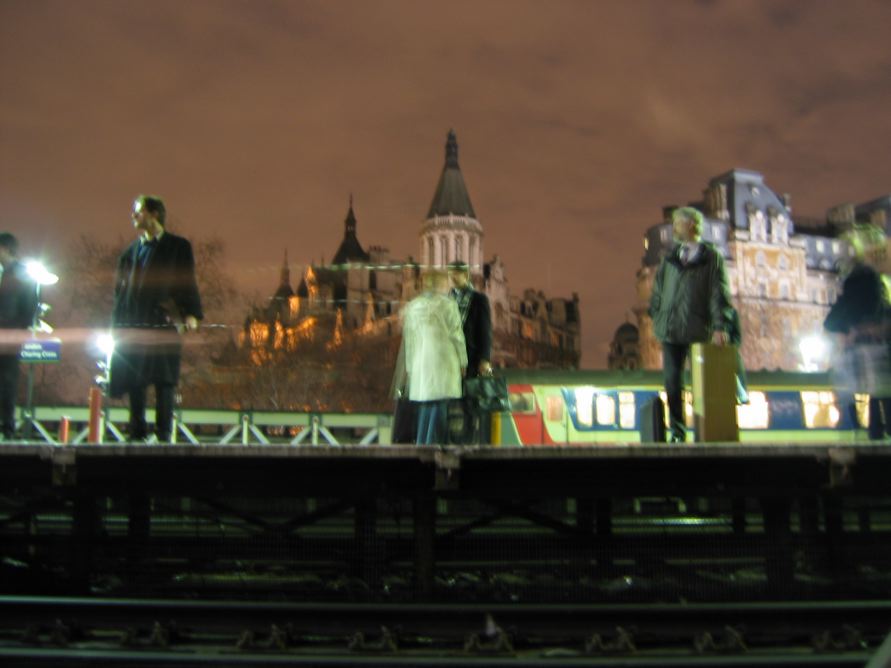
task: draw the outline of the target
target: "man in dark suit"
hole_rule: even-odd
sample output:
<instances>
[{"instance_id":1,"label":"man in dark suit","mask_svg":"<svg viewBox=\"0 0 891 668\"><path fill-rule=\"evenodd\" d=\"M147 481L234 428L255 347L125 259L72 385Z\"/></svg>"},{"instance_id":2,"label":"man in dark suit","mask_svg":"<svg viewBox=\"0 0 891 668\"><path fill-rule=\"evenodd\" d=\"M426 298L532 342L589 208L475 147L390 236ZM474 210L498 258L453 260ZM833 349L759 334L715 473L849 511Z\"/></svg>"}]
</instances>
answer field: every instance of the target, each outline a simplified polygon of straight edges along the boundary
<instances>
[{"instance_id":1,"label":"man in dark suit","mask_svg":"<svg viewBox=\"0 0 891 668\"><path fill-rule=\"evenodd\" d=\"M132 440L143 440L148 436L145 415L147 387L154 384L156 403L156 437L160 442L170 441L175 389L179 379L181 346L179 334L184 331L195 331L203 315L195 274L193 250L189 241L165 231L166 209L162 200L154 196L140 195L135 199L131 218L139 236L120 256L117 268L112 322L116 344L112 359L109 390L112 398L129 394L130 414L129 435Z\"/></svg>"},{"instance_id":2,"label":"man in dark suit","mask_svg":"<svg viewBox=\"0 0 891 668\"><path fill-rule=\"evenodd\" d=\"M492 375L491 357L492 337L491 314L489 300L485 294L474 289L470 280L469 267L465 262L450 262L448 274L452 287L450 293L451 297L456 300L463 323L463 329L467 353L467 362L466 377L471 378L481 375ZM462 399L464 418L461 442L465 444L489 441L489 431L488 416L481 412L477 403L474 399L465 395Z\"/></svg>"},{"instance_id":3,"label":"man in dark suit","mask_svg":"<svg viewBox=\"0 0 891 668\"><path fill-rule=\"evenodd\" d=\"M18 242L11 233L0 233L0 267L2 274L0 281L0 330L4 330L0 339L0 427L3 439L9 439L15 436L15 404L17 396L19 373L19 366L22 343L25 338L24 330L32 325L37 308L37 294L35 282L28 277L25 267L17 258ZM20 330L15 332L7 330Z\"/></svg>"}]
</instances>

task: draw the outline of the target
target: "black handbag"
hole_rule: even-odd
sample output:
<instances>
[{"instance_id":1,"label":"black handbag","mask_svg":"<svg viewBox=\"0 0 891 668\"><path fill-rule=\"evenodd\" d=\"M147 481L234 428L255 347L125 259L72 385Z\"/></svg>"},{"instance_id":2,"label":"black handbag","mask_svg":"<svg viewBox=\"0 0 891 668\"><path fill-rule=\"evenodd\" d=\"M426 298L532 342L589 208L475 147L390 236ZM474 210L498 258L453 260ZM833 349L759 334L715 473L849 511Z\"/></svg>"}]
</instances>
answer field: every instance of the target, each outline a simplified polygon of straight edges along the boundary
<instances>
[{"instance_id":1,"label":"black handbag","mask_svg":"<svg viewBox=\"0 0 891 668\"><path fill-rule=\"evenodd\" d=\"M491 412L501 412L510 410L510 405L506 379L499 376L478 376L465 379L464 384L465 396L475 399L481 410Z\"/></svg>"}]
</instances>

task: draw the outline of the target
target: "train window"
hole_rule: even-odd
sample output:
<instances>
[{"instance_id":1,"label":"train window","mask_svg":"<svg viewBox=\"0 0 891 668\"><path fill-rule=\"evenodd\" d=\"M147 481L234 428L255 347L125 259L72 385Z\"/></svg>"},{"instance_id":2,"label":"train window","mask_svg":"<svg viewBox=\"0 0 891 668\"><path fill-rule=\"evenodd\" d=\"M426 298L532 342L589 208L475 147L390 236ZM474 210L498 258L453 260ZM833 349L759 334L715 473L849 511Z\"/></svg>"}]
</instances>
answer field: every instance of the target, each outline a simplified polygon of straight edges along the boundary
<instances>
[{"instance_id":1,"label":"train window","mask_svg":"<svg viewBox=\"0 0 891 668\"><path fill-rule=\"evenodd\" d=\"M598 394L596 400L596 408L598 425L605 426L614 425L616 420L616 403L613 397L606 394Z\"/></svg>"},{"instance_id":2,"label":"train window","mask_svg":"<svg viewBox=\"0 0 891 668\"><path fill-rule=\"evenodd\" d=\"M834 428L839 424L840 413L836 404L834 393L827 391L809 391L801 393L804 415L805 428Z\"/></svg>"},{"instance_id":3,"label":"train window","mask_svg":"<svg viewBox=\"0 0 891 668\"><path fill-rule=\"evenodd\" d=\"M854 393L854 405L857 417L857 423L860 425L869 425L870 414L869 407L869 395L862 393Z\"/></svg>"},{"instance_id":4,"label":"train window","mask_svg":"<svg viewBox=\"0 0 891 668\"><path fill-rule=\"evenodd\" d=\"M770 415L768 403L764 392L753 391L749 393L750 404L737 406L737 417L739 428L744 429L768 429L770 421Z\"/></svg>"},{"instance_id":5,"label":"train window","mask_svg":"<svg viewBox=\"0 0 891 668\"><path fill-rule=\"evenodd\" d=\"M621 428L626 429L634 429L636 418L636 409L634 393L630 392L619 392L619 423Z\"/></svg>"},{"instance_id":6,"label":"train window","mask_svg":"<svg viewBox=\"0 0 891 668\"><path fill-rule=\"evenodd\" d=\"M584 426L592 426L593 422L593 407L594 387L580 387L575 389L576 412L578 423Z\"/></svg>"},{"instance_id":7,"label":"train window","mask_svg":"<svg viewBox=\"0 0 891 668\"><path fill-rule=\"evenodd\" d=\"M562 396L556 396L553 395L546 397L546 417L548 421L563 421L563 410L564 402Z\"/></svg>"},{"instance_id":8,"label":"train window","mask_svg":"<svg viewBox=\"0 0 891 668\"><path fill-rule=\"evenodd\" d=\"M513 413L534 413L535 409L535 401L533 392L511 392L509 395L510 406Z\"/></svg>"}]
</instances>

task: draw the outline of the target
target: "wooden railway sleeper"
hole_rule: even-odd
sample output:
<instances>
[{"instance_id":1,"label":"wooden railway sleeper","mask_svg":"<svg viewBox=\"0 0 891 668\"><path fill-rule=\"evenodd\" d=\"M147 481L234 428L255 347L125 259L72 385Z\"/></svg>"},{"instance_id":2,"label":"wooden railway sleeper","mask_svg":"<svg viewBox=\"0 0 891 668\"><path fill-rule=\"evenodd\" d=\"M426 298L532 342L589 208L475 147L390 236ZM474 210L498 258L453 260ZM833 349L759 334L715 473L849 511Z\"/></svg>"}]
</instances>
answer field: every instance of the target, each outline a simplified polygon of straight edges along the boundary
<instances>
[{"instance_id":1,"label":"wooden railway sleeper","mask_svg":"<svg viewBox=\"0 0 891 668\"><path fill-rule=\"evenodd\" d=\"M608 639L598 633L594 633L585 640L584 649L586 654L597 654L636 653L637 649L635 643L633 629L627 629L617 625L616 630L616 634L613 638Z\"/></svg>"},{"instance_id":2,"label":"wooden railway sleeper","mask_svg":"<svg viewBox=\"0 0 891 668\"><path fill-rule=\"evenodd\" d=\"M708 631L696 635L693 640L693 644L695 651L699 654L703 654L711 652L736 653L743 653L748 651L748 647L744 636L744 629L741 627L736 627L725 625L723 635L714 636Z\"/></svg>"},{"instance_id":3,"label":"wooden railway sleeper","mask_svg":"<svg viewBox=\"0 0 891 668\"><path fill-rule=\"evenodd\" d=\"M512 635L505 631L495 620L491 614L486 614L484 622L484 630L482 636L479 634L471 634L465 639L464 652L483 653L510 653L514 652L514 648Z\"/></svg>"},{"instance_id":4,"label":"wooden railway sleeper","mask_svg":"<svg viewBox=\"0 0 891 668\"><path fill-rule=\"evenodd\" d=\"M391 631L385 626L381 626L381 636L376 640L370 641L366 639L364 633L360 631L355 633L348 641L347 647L349 651L382 652L398 652L397 633Z\"/></svg>"},{"instance_id":5,"label":"wooden railway sleeper","mask_svg":"<svg viewBox=\"0 0 891 668\"><path fill-rule=\"evenodd\" d=\"M861 630L851 625L843 625L840 631L836 633L830 630L825 630L813 636L811 640L812 645L817 652L825 652L848 651L867 649L869 645L868 641L864 638Z\"/></svg>"},{"instance_id":6,"label":"wooden railway sleeper","mask_svg":"<svg viewBox=\"0 0 891 668\"><path fill-rule=\"evenodd\" d=\"M268 638L264 641L258 641L256 633L252 630L246 629L242 630L236 642L236 649L243 650L269 649L282 651L288 649L292 642L292 629L290 624L283 628L276 624L272 624L269 631Z\"/></svg>"}]
</instances>

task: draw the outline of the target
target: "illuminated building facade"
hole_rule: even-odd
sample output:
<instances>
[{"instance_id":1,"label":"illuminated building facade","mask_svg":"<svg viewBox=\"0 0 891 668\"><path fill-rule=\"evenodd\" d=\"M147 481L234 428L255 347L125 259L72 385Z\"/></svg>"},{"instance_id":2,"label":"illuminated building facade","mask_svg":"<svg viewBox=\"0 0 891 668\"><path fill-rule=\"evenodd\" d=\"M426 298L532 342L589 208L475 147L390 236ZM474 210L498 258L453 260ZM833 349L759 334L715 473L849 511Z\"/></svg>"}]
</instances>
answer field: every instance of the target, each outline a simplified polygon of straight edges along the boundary
<instances>
[{"instance_id":1,"label":"illuminated building facade","mask_svg":"<svg viewBox=\"0 0 891 668\"><path fill-rule=\"evenodd\" d=\"M253 349L296 345L301 337L294 332L314 330L324 336L325 332L393 335L399 332L398 311L418 293L420 273L424 267L444 267L452 261L464 261L470 266L473 283L490 297L493 327L493 365L502 366L576 368L580 361L580 324L578 295L567 298L548 298L540 290L528 289L519 295L511 294L504 263L498 254L484 261L484 230L475 213L458 162L458 145L454 131L447 136L445 163L429 209L419 231L420 261L392 259L387 249L376 245L365 249L359 241L352 199L345 220L344 236L330 264L307 266L296 289L292 290L287 255L282 268L280 285L266 306L254 308L245 323L241 343Z\"/></svg>"},{"instance_id":2,"label":"illuminated building facade","mask_svg":"<svg viewBox=\"0 0 891 668\"><path fill-rule=\"evenodd\" d=\"M760 173L742 169L735 169L711 179L701 201L690 203L706 216L703 240L714 243L725 256L733 302L740 314L743 336L742 355L748 369L825 370L828 361L807 359L800 345L805 338L822 334L822 324L830 306L836 299L840 289L839 268L850 259L852 251L838 236L856 221L871 221L887 229L891 207L891 196L858 205L841 205L830 210L825 220L793 219L789 196L776 194L766 186ZM643 264L637 273L637 302L634 310L637 320L638 337L636 354L611 355L610 365L615 368L661 368L661 347L653 333L652 322L647 312L654 277L660 261L673 245L671 215L674 206L664 208L662 221L645 232ZM632 350L614 339L612 350ZM626 326L619 329L625 342L630 339Z\"/></svg>"}]
</instances>

